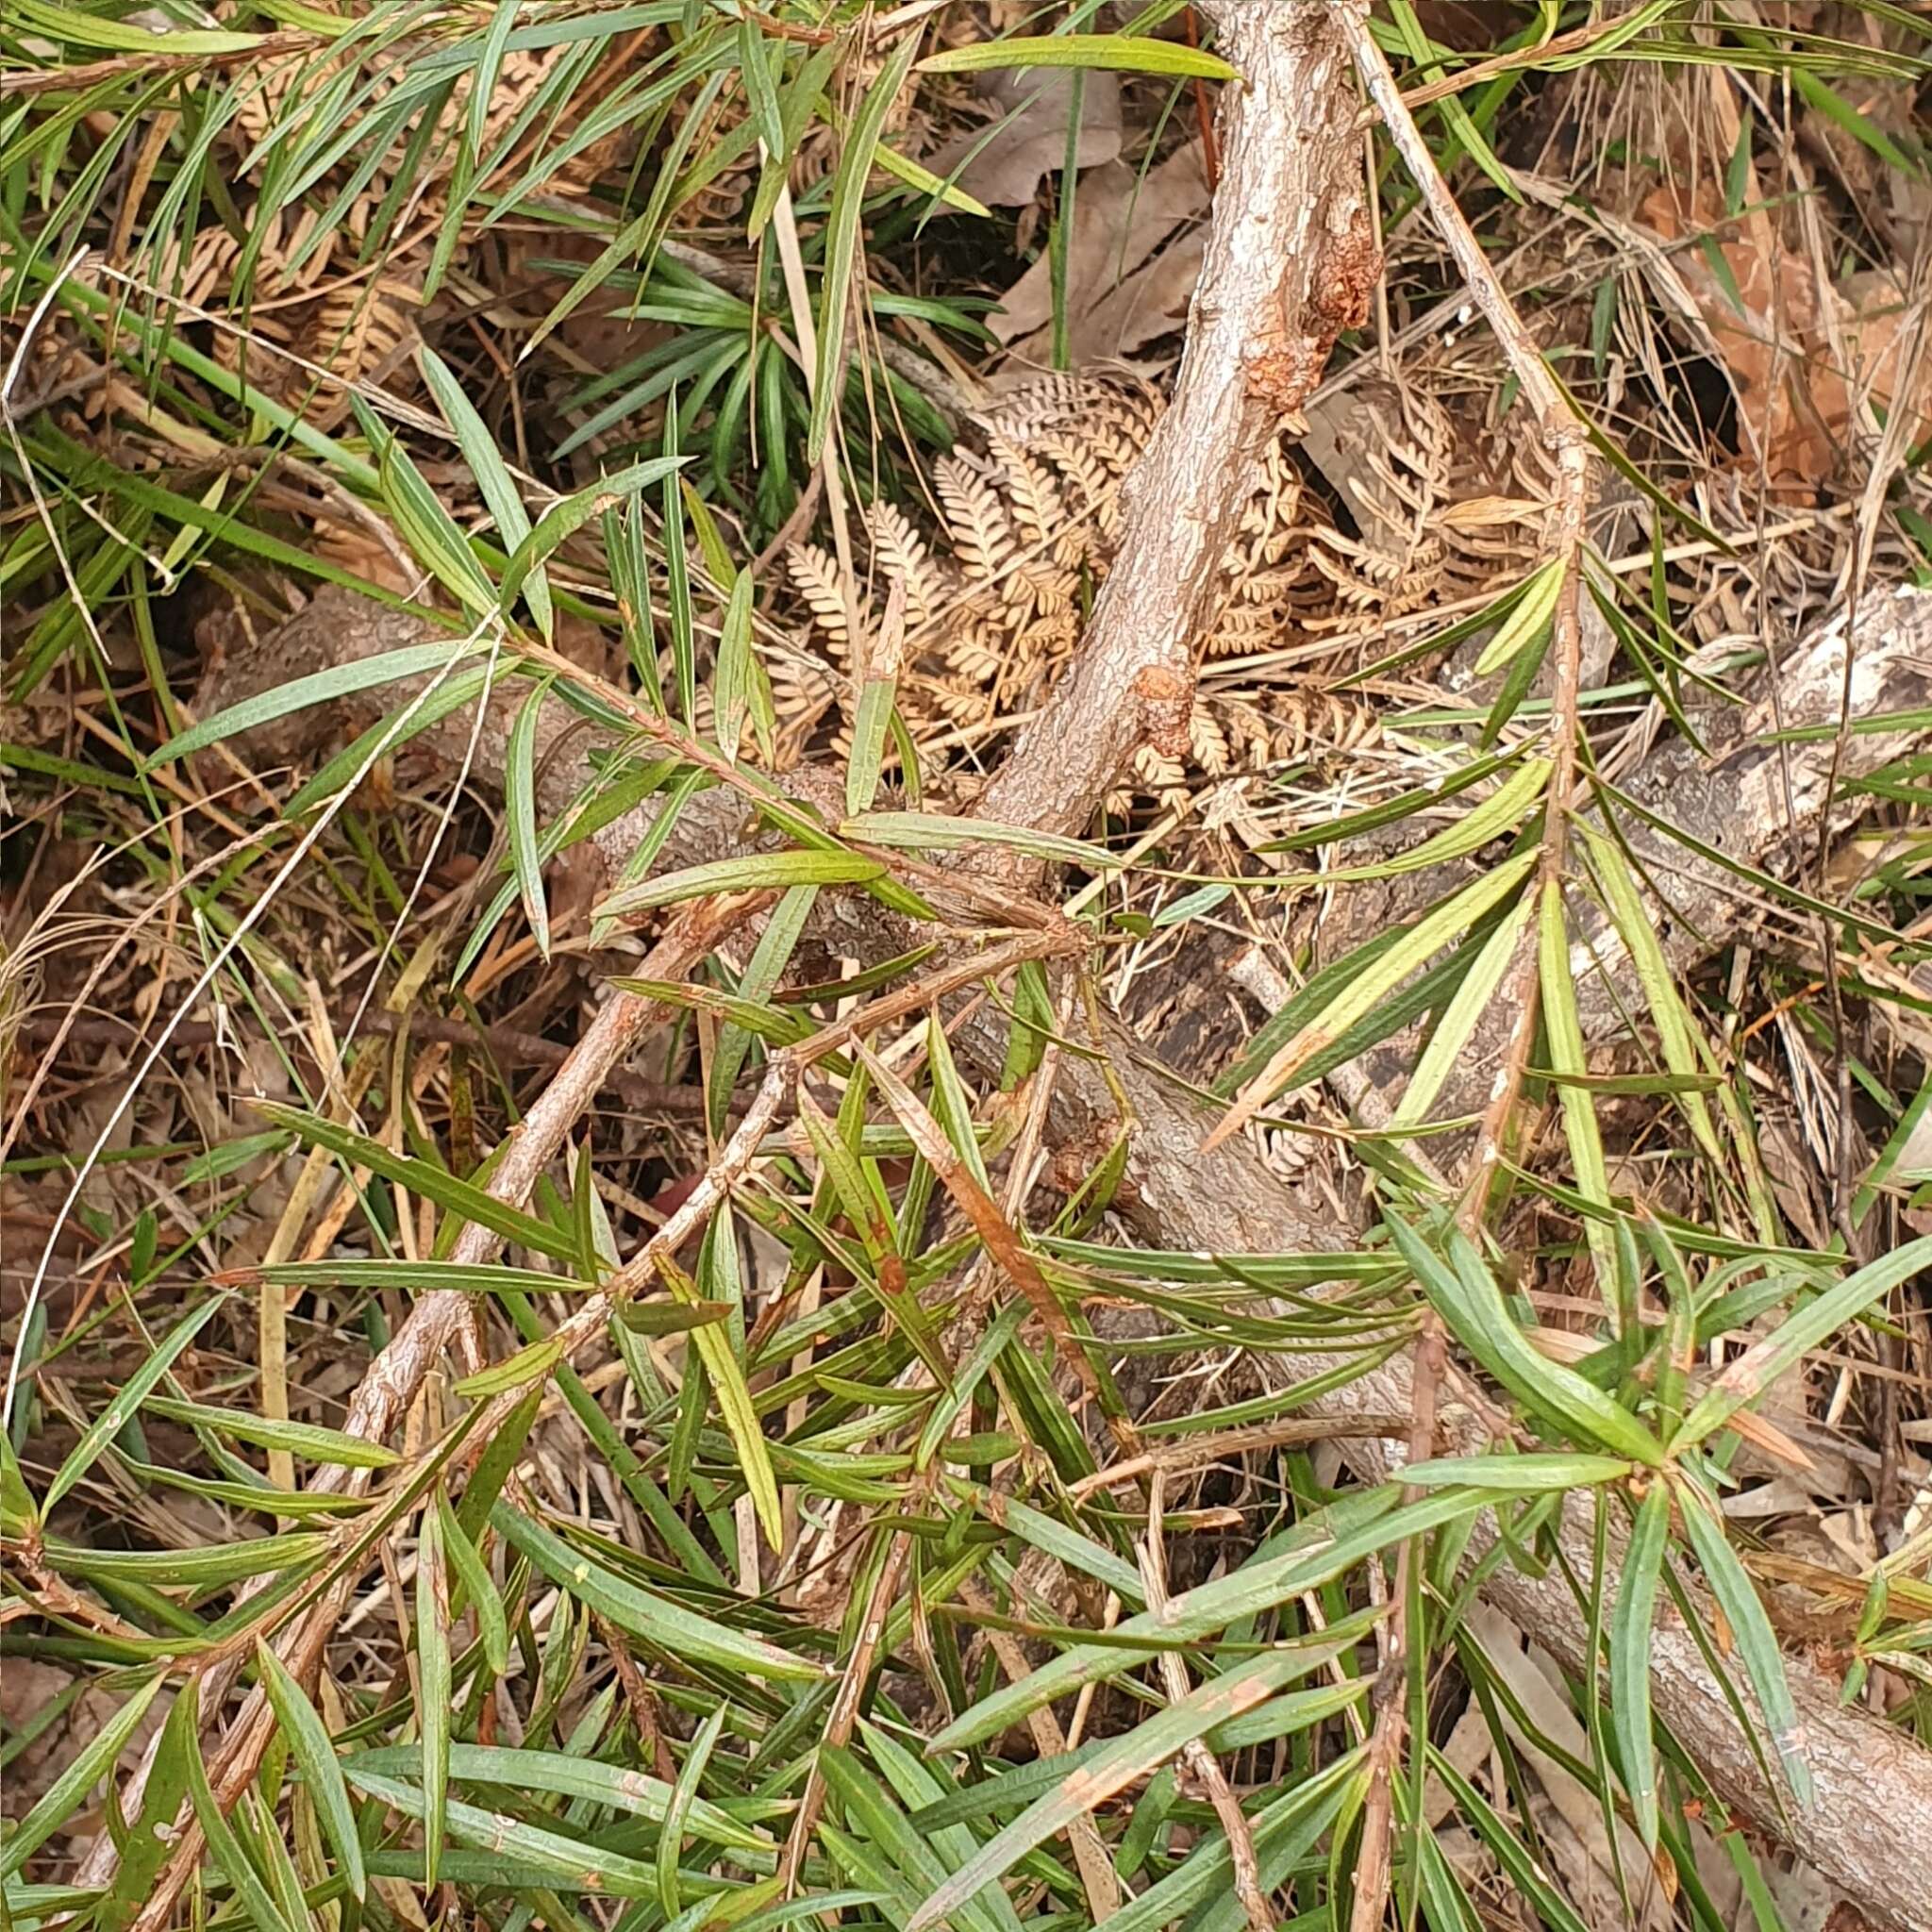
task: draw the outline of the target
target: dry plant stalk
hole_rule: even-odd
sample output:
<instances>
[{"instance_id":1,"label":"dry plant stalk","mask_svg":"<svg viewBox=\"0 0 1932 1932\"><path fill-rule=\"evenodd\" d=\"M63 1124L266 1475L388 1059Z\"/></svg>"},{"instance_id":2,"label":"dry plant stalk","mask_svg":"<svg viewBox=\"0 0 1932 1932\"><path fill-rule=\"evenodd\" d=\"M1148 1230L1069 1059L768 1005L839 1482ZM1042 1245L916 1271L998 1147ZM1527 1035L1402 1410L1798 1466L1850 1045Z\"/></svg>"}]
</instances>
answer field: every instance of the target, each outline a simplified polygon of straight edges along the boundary
<instances>
[{"instance_id":1,"label":"dry plant stalk","mask_svg":"<svg viewBox=\"0 0 1932 1932\"><path fill-rule=\"evenodd\" d=\"M1539 896L1560 893L1575 779L1583 658L1581 610L1586 527L1591 484L1588 438L1448 188L1357 0L1329 0L1363 82L1471 295L1504 349L1554 464L1554 498L1547 543L1563 573L1553 619L1555 680L1549 731L1551 771L1544 797L1542 843L1534 888ZM1525 922L1506 983L1506 1007L1516 1014L1513 1031L1478 1131L1459 1218L1473 1230L1481 1224L1492 1177L1503 1161L1538 1028L1541 974L1536 921ZM1351 1932L1371 1932L1383 1919L1390 1887L1394 1772L1407 1724L1407 1699L1399 1679L1381 1687L1372 1753L1372 1783L1363 1834L1365 1852ZM1407 1450L1410 1460L1432 1453L1435 1419L1447 1357L1441 1317L1430 1311L1424 1319L1412 1373L1414 1428ZM1406 1659L1412 1543L1399 1554L1387 1673L1393 1677ZM1237 1107L1214 1132L1224 1137L1241 1111Z\"/></svg>"}]
</instances>

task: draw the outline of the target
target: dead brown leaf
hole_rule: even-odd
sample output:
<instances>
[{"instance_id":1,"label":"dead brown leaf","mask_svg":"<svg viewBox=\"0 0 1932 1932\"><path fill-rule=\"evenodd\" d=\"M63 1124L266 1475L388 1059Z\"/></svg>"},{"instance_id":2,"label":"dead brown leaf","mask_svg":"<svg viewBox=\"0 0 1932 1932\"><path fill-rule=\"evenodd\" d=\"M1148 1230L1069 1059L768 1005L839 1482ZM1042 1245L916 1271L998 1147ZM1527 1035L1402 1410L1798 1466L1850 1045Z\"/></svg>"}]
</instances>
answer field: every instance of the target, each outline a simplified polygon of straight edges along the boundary
<instances>
[{"instance_id":1,"label":"dead brown leaf","mask_svg":"<svg viewBox=\"0 0 1932 1932\"><path fill-rule=\"evenodd\" d=\"M1720 353L1739 405L1742 459L1755 467L1760 460L1774 495L1808 501L1840 466L1866 399L1886 413L1907 406L1914 414L1905 441L1916 445L1932 427L1932 383L1922 377L1907 399L1894 393L1908 343L1907 302L1894 280L1884 274L1859 274L1822 286L1812 260L1788 244L1770 217L1729 219L1707 178L1688 207L1678 187L1661 185L1641 203L1641 219L1660 241L1690 243L1674 250L1673 260Z\"/></svg>"},{"instance_id":2,"label":"dead brown leaf","mask_svg":"<svg viewBox=\"0 0 1932 1932\"><path fill-rule=\"evenodd\" d=\"M1091 171L1081 182L1068 254L1067 294L1071 359L1075 368L1127 354L1180 325L1198 272L1208 193L1199 142L1190 143L1144 176L1120 160ZM1053 304L1051 263L1044 254L1006 295L1003 312L991 319L992 331L1023 359L1046 361Z\"/></svg>"},{"instance_id":3,"label":"dead brown leaf","mask_svg":"<svg viewBox=\"0 0 1932 1932\"><path fill-rule=\"evenodd\" d=\"M1070 70L1015 69L999 70L985 77L985 92L998 112L991 125L960 136L925 159L924 165L988 207L1022 208L1033 200L1044 176L1063 166L1074 95L1074 75ZM1080 130L1074 164L1083 172L1114 161L1122 151L1122 120L1119 77L1108 72L1089 72L1080 93Z\"/></svg>"}]
</instances>

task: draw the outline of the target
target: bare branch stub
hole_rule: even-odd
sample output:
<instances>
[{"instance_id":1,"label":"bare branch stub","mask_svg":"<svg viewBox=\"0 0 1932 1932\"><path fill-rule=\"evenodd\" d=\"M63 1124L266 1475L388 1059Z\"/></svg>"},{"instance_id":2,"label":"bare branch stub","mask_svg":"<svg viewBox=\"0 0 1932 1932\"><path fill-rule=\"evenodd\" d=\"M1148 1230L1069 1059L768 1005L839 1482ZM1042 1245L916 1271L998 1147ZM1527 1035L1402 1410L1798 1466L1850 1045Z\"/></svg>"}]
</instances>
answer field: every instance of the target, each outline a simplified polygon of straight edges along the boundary
<instances>
[{"instance_id":1,"label":"bare branch stub","mask_svg":"<svg viewBox=\"0 0 1932 1932\"><path fill-rule=\"evenodd\" d=\"M1339 332L1362 321L1379 269L1368 223L1350 60L1332 22L1321 7L1257 0L1214 0L1222 48L1244 77L1224 93L1224 168L1174 399L1127 487L1118 556L1072 666L1039 717L1023 733L982 803L987 819L1068 833L1081 831L1139 743L1185 730L1198 641L1213 623L1222 560L1257 480L1261 450L1312 391Z\"/></svg>"}]
</instances>

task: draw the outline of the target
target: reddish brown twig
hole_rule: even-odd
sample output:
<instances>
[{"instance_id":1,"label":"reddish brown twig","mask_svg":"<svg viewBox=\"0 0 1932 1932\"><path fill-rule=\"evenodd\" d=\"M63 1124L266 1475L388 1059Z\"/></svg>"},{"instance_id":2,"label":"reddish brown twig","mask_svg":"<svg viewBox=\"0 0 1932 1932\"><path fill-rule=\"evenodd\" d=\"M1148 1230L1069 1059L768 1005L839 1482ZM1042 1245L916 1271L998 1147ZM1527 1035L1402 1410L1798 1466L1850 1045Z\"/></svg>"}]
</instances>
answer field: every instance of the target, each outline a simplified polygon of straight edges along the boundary
<instances>
[{"instance_id":1,"label":"reddish brown twig","mask_svg":"<svg viewBox=\"0 0 1932 1932\"><path fill-rule=\"evenodd\" d=\"M489 1183L492 1197L520 1207L592 1101L609 1071L633 1044L657 1007L640 995L618 993L608 1003L519 1127ZM425 1294L366 1374L351 1404L347 1428L374 1441L385 1439L455 1339L470 1311L467 1297L451 1290ZM650 977L680 978L717 945L727 931L768 901L769 894L702 902L676 919L644 963ZM243 1705L210 1767L210 1783L225 1808L254 1774L275 1728L272 1715L258 1688ZM358 1566L344 1564L324 1594L278 1642L278 1653L298 1680L309 1682L360 1574ZM136 1932L162 1932L201 1857L202 1835L191 1810L176 1819L177 1844L136 1923ZM502 1244L502 1237L473 1224L460 1236L451 1257L473 1265L491 1259ZM240 1661L231 1657L207 1673L204 1705L212 1716L234 1681ZM116 1866L112 1838L103 1836L104 1851L90 1858L83 1882L103 1884ZM153 1750L125 1786L121 1801L137 1816ZM316 1488L352 1490L367 1482L369 1472L326 1471ZM661 1241L679 1219L675 1216L653 1240ZM501 1415L490 1414L480 1427L500 1424Z\"/></svg>"},{"instance_id":2,"label":"reddish brown twig","mask_svg":"<svg viewBox=\"0 0 1932 1932\"><path fill-rule=\"evenodd\" d=\"M1210 194L1218 188L1221 171L1220 148L1206 81L1196 75L1190 84L1202 147L1204 175ZM1194 49L1200 46L1198 23L1193 7L1188 6L1182 9L1182 25L1187 44Z\"/></svg>"}]
</instances>

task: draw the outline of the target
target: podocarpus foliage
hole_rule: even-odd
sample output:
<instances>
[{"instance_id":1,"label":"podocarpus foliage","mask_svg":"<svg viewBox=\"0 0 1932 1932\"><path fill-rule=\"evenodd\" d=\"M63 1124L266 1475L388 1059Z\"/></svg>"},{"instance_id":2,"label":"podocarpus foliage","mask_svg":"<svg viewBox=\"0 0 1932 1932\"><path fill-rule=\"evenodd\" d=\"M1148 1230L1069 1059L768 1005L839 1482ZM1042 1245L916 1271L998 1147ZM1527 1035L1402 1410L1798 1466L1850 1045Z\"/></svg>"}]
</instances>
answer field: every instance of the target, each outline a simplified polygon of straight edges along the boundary
<instances>
[{"instance_id":1,"label":"podocarpus foliage","mask_svg":"<svg viewBox=\"0 0 1932 1932\"><path fill-rule=\"evenodd\" d=\"M1717 862L1628 782L1641 738L1722 727L1757 669L1692 627L1715 558L1748 546L1662 368L1624 255L1509 284L1579 320L1541 339L1604 488L1643 508L1556 543L1545 476L1466 496L1449 530L1529 532L1530 549L1294 701L1370 706L1384 762L1351 766L1298 737L1259 749L1233 849L1189 839L1197 745L1077 837L972 816L971 765L1017 708L1006 662L922 686L914 591L879 532L937 527L918 500L932 450L962 438L941 507L958 540L974 433L934 372L982 338L963 225L995 220L917 159L973 67L1124 69L1170 141L1164 100L1227 84L1207 22L969 10L258 3L191 17L14 0L0 88L13 922L0 1008L17 1309L0 1470L9 1670L46 1689L4 1746L18 1797L0 1871L24 1925L1730 1924L1724 1874L1777 1924L1773 1842L1723 1829L1724 1794L1751 1774L1802 1844L1816 1663L1794 1657L1790 1584L1847 1703L1923 1732L1924 1532L1854 1574L1758 1543L1723 1506L1763 1469L1812 1467L1807 1364L1849 1376L1830 1421L1869 1407L1896 1491L1924 1268L1915 1158L1931 1089L1910 1017L1923 774L1834 719L1782 726L1780 758L1819 758L1816 858L1720 855L1770 946L1737 955L1720 987L1657 916L1667 873ZM1536 98L1630 146L1672 91L1730 70L1918 192L1924 155L1858 106L1858 90L1918 80L1919 30L1869 8L1840 31L1734 22L1663 3L1607 21L1540 8L1491 47L1441 47L1397 0L1371 24L1415 108L1430 171L1486 239L1537 184L1507 135ZM1208 1140L1348 1125L1307 1096L1407 1038L1405 1083L1348 1138L1325 1243L1248 1252L1174 1208ZM1103 1008L1216 933L1281 935L1295 976L1222 1065L1153 1070ZM1078 647L1108 561L1094 529L1047 527L961 556L946 593ZM244 665L298 592L354 593L400 627L229 703L196 625ZM1840 491L1869 605L1920 542L1921 438L1896 431ZM1709 235L1674 239L1722 283L1792 145L1735 112ZM1748 1768L1718 1771L1674 1732L1651 1674L1665 1644L1701 1651ZM1773 1065L1830 1071L1804 1118L1833 1132L1822 1220L1762 1132ZM818 535L815 605L845 627L818 735L786 741L812 649L774 541ZM1539 1675L1486 1600L1504 1577L1566 1585L1586 1644ZM1380 226L1442 302L1459 282L1379 134ZM1327 958L1296 922L1319 891L1388 887L1402 916ZM1332 581L1374 577L1371 518L1322 499ZM1044 241L1062 302L1082 187L1071 139ZM1150 1109L1211 1085L1191 1139L1151 1170ZM1489 428L1527 442L1521 371L1481 365ZM1868 864L1833 842L1874 803L1894 815ZM1470 688L1402 677L1475 639ZM1201 716L1287 705L1262 669ZM1637 1047L1607 1054L1592 1010L1609 985ZM1507 1078L1469 1103L1462 1064L1503 1043ZM627 347L605 367L584 345L614 316Z\"/></svg>"}]
</instances>

